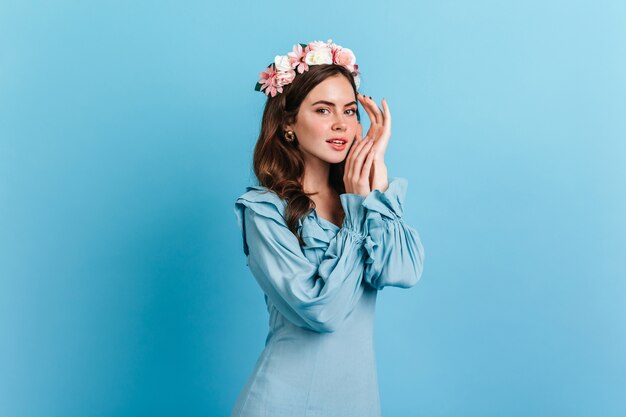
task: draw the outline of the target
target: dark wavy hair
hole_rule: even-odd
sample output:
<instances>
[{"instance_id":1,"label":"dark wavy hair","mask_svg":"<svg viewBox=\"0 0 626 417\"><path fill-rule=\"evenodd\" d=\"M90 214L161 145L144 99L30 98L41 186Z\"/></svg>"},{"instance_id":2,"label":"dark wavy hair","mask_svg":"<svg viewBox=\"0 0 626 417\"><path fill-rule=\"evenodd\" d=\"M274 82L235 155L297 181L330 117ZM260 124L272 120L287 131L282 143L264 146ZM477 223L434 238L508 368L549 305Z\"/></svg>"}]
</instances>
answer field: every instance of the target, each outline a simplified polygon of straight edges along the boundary
<instances>
[{"instance_id":1,"label":"dark wavy hair","mask_svg":"<svg viewBox=\"0 0 626 417\"><path fill-rule=\"evenodd\" d=\"M311 65L308 71L297 75L291 83L283 87L283 92L273 97L269 96L264 109L260 133L253 153L253 168L259 184L273 191L282 199L286 201L285 219L288 227L298 239L301 245L305 245L303 239L297 232L298 221L308 215L316 205L309 196L316 193L305 193L302 184L305 168L303 155L296 140L287 143L284 136L284 126L296 122L299 109L304 99L313 88L329 77L342 74L352 85L356 102L357 88L352 73L345 67L333 64ZM332 188L339 194L345 193L343 178L345 161L330 166L329 181ZM357 106L357 119L360 123L360 114Z\"/></svg>"}]
</instances>

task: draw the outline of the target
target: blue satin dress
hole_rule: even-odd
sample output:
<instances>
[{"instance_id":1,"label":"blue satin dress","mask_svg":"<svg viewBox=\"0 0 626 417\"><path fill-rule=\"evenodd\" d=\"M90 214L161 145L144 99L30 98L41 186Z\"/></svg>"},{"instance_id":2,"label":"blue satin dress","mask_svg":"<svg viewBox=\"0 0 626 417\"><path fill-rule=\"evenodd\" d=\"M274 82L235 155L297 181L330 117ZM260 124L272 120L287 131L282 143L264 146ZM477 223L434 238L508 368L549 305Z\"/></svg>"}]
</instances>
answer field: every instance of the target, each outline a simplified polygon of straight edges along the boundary
<instances>
[{"instance_id":1,"label":"blue satin dress","mask_svg":"<svg viewBox=\"0 0 626 417\"><path fill-rule=\"evenodd\" d=\"M403 207L408 181L403 178L390 178L388 188L384 193L374 189L366 197L355 194L340 194L345 215L342 228L321 217L313 210L297 225L306 245L301 247L296 236L289 230L283 217L286 203L273 192L262 186L251 186L236 200L234 210L243 235L243 249L248 267L263 292L269 315L269 329L265 345L232 410L231 417L377 417L381 415L373 332L374 315L377 292L388 286L407 288L414 286L421 277L424 257L424 250L417 231L403 220Z\"/></svg>"}]
</instances>

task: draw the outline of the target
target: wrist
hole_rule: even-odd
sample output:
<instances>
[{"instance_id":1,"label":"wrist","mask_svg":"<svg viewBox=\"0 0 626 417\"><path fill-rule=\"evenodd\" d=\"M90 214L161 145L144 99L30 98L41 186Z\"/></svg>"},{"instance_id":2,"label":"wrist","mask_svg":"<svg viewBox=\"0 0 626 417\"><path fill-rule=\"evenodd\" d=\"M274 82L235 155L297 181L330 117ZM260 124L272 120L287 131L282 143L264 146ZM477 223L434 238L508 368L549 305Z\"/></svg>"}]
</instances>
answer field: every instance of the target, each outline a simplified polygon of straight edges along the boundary
<instances>
[{"instance_id":1,"label":"wrist","mask_svg":"<svg viewBox=\"0 0 626 417\"><path fill-rule=\"evenodd\" d=\"M370 180L372 190L376 189L381 192L385 192L387 190L388 186L387 169L383 158L378 159L374 159L371 171Z\"/></svg>"},{"instance_id":2,"label":"wrist","mask_svg":"<svg viewBox=\"0 0 626 417\"><path fill-rule=\"evenodd\" d=\"M384 156L379 156L381 157L376 156L373 160L373 165L378 166L384 166L385 164Z\"/></svg>"}]
</instances>

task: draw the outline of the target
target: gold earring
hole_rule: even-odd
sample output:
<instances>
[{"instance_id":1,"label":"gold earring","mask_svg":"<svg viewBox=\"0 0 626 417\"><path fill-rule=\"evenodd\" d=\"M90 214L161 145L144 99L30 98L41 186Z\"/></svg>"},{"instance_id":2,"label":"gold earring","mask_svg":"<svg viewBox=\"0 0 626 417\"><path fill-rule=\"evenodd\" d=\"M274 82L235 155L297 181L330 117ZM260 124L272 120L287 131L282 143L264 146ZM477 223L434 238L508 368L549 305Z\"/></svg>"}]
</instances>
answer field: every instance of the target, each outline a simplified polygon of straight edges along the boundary
<instances>
[{"instance_id":1,"label":"gold earring","mask_svg":"<svg viewBox=\"0 0 626 417\"><path fill-rule=\"evenodd\" d=\"M293 142L295 138L295 135L293 131L289 130L290 131L286 131L284 135L285 135L286 140L289 142Z\"/></svg>"}]
</instances>

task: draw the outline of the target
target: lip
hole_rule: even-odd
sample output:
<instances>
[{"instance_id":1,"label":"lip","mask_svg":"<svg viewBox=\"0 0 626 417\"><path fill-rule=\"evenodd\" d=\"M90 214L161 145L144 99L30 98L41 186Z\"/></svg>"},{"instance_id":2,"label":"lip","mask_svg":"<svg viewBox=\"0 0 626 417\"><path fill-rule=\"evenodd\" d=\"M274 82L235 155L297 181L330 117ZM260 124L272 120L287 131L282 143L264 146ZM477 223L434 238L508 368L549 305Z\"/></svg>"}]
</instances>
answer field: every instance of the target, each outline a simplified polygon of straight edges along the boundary
<instances>
[{"instance_id":1,"label":"lip","mask_svg":"<svg viewBox=\"0 0 626 417\"><path fill-rule=\"evenodd\" d=\"M327 142L333 140L339 140L344 142L344 144L347 143L347 139L340 137L334 137L336 138L331 138L327 140Z\"/></svg>"},{"instance_id":2,"label":"lip","mask_svg":"<svg viewBox=\"0 0 626 417\"><path fill-rule=\"evenodd\" d=\"M347 144L347 140L346 142L345 139L341 138L337 138L337 140L342 140L345 142L342 144L341 145L330 142L329 141L333 139L329 139L327 142L332 148L338 151L342 151L346 148Z\"/></svg>"}]
</instances>

